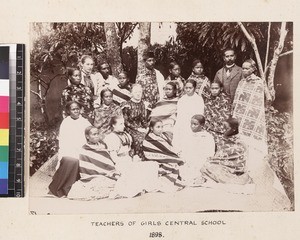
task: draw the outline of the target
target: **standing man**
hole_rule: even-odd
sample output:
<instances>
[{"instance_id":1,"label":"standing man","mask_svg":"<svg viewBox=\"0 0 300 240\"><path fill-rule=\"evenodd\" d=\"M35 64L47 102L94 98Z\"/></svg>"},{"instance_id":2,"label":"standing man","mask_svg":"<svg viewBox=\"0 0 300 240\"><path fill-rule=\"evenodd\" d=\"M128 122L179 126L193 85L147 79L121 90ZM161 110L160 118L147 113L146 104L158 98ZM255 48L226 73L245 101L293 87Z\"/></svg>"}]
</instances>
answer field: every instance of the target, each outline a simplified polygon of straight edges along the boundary
<instances>
[{"instance_id":1,"label":"standing man","mask_svg":"<svg viewBox=\"0 0 300 240\"><path fill-rule=\"evenodd\" d=\"M224 50L223 54L223 59L225 63L224 67L218 70L215 76L214 81L219 81L223 84L223 88L226 94L231 98L231 102L233 102L234 97L237 86L242 77L242 68L238 66L235 64L236 56L234 49L230 49L229 48Z\"/></svg>"},{"instance_id":2,"label":"standing man","mask_svg":"<svg viewBox=\"0 0 300 240\"><path fill-rule=\"evenodd\" d=\"M145 53L143 57L144 61L144 66L140 73L137 75L136 79L136 83L140 84L142 86L143 92L143 99L148 110L151 110L158 101L158 100L163 98L164 94L163 87L164 89L164 78L162 74L158 70L154 69L155 60L153 51L149 51Z\"/></svg>"}]
</instances>

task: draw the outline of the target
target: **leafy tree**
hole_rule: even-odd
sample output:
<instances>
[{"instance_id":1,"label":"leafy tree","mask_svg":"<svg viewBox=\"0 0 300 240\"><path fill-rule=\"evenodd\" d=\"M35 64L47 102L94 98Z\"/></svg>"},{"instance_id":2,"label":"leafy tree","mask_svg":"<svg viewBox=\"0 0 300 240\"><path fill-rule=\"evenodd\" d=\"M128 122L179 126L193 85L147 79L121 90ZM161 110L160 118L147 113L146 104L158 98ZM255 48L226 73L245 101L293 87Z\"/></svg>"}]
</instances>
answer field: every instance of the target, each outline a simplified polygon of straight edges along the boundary
<instances>
[{"instance_id":1,"label":"leafy tree","mask_svg":"<svg viewBox=\"0 0 300 240\"><path fill-rule=\"evenodd\" d=\"M245 59L250 57L256 59L260 70L260 74L263 79L268 79L268 89L271 93L271 98L275 100L274 79L274 74L278 58L283 55L291 53L293 46L292 35L293 37L292 23L274 23L262 22L241 23L229 22L225 23L211 22L204 22L200 23L178 23L177 30L177 42L183 46L186 50L189 62L193 58L200 58L207 69L208 75L212 79L216 71L223 65L222 54L222 50L228 47L236 49L238 53L238 57L237 61L240 65ZM265 62L265 67L263 70L262 62ZM272 54L271 62L268 63Z\"/></svg>"},{"instance_id":2,"label":"leafy tree","mask_svg":"<svg viewBox=\"0 0 300 240\"><path fill-rule=\"evenodd\" d=\"M97 62L103 59L108 60L112 65L112 69L115 74L116 69L121 69L123 64L122 56L123 56L121 48L126 40L129 39L137 23L120 23L114 24L106 23L107 30L110 28L110 31L105 31L104 23L35 23L31 26L34 33L33 39L34 39L30 57L30 63L31 85L32 83L31 93L35 95L39 102L39 107L45 121L49 123L46 106L47 95L53 81L60 77L64 76L67 67L73 66L77 66L80 57L85 54L91 55L94 59L97 67ZM108 32L113 33L113 36L108 36ZM107 43L106 38L109 39Z\"/></svg>"}]
</instances>

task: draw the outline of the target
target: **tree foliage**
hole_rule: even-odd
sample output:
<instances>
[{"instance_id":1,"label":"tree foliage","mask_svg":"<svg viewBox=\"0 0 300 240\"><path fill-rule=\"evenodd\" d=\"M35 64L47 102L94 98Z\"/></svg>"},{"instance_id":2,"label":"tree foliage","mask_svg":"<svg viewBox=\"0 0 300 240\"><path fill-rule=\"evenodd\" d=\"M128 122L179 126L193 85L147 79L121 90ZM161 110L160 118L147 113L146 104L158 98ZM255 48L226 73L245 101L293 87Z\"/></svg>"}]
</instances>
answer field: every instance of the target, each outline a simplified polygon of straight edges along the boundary
<instances>
[{"instance_id":1,"label":"tree foliage","mask_svg":"<svg viewBox=\"0 0 300 240\"><path fill-rule=\"evenodd\" d=\"M187 61L191 62L193 58L198 58L203 61L204 66L207 68L207 72L210 78L213 78L214 74L223 64L222 51L226 48L234 48L237 52L237 63L240 65L247 58L251 58L256 59L250 43L241 29L236 22L202 22L200 23L177 23L177 43L181 45L187 53ZM249 22L247 23L243 23L250 35L255 38L263 63L265 59L268 35L268 30L269 22ZM280 23L272 23L272 27L270 33L270 47L268 57L269 60L278 44L280 27ZM289 52L293 47L293 26L291 22L287 24L288 33L284 47L283 52Z\"/></svg>"},{"instance_id":2,"label":"tree foliage","mask_svg":"<svg viewBox=\"0 0 300 240\"><path fill-rule=\"evenodd\" d=\"M37 171L47 160L57 153L58 149L58 127L53 128L49 129L49 126L45 123L38 123L31 119L30 134L30 175Z\"/></svg>"},{"instance_id":3,"label":"tree foliage","mask_svg":"<svg viewBox=\"0 0 300 240\"><path fill-rule=\"evenodd\" d=\"M97 63L102 60L109 60L108 55L104 23L35 23L31 26L36 35L32 45L30 57L30 64L31 84L37 86L31 89L31 93L35 95L39 101L40 109L45 121L48 122L48 119L45 106L46 98L52 82L57 77L65 74L66 68L71 66L73 67L78 65L78 62L81 56L87 54L93 56L95 63L95 69L97 70ZM137 24L135 23L118 23L116 26L118 38L117 40L119 52L122 53L122 44L130 38L133 30Z\"/></svg>"},{"instance_id":4,"label":"tree foliage","mask_svg":"<svg viewBox=\"0 0 300 240\"><path fill-rule=\"evenodd\" d=\"M271 167L275 172L279 178L288 196L292 203L294 203L294 183L293 144L293 127L292 118L291 114L285 112L281 113L277 110L275 108L271 107L267 112L266 116L267 124L268 141L269 161Z\"/></svg>"}]
</instances>

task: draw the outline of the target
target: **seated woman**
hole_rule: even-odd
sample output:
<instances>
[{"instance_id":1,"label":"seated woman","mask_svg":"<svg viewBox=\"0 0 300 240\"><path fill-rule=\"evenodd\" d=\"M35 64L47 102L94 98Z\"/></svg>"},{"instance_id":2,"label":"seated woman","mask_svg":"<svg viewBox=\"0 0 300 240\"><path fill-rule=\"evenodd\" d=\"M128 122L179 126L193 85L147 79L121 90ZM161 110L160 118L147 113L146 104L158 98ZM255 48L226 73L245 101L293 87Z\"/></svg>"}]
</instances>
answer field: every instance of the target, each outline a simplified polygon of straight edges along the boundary
<instances>
[{"instance_id":1,"label":"seated woman","mask_svg":"<svg viewBox=\"0 0 300 240\"><path fill-rule=\"evenodd\" d=\"M230 97L226 95L223 91L223 86L221 82L217 81L212 83L210 87L210 96L206 99L205 104L204 112L205 122L205 127L209 132L213 134L217 146L219 146L219 142L223 135L225 131L224 127L223 122L229 118L231 113L231 102Z\"/></svg>"},{"instance_id":2,"label":"seated woman","mask_svg":"<svg viewBox=\"0 0 300 240\"><path fill-rule=\"evenodd\" d=\"M88 119L91 119L93 110L93 93L89 87L82 84L81 81L81 74L80 69L74 68L69 68L67 72L68 81L71 83L63 90L61 98L61 102L62 106L65 106L67 102L72 101L76 101L82 105L83 109L82 116ZM65 112L63 112L64 117L65 116Z\"/></svg>"},{"instance_id":3,"label":"seated woman","mask_svg":"<svg viewBox=\"0 0 300 240\"><path fill-rule=\"evenodd\" d=\"M108 150L112 159L115 163L116 170L121 175L115 186L113 191L110 196L111 198L122 197L133 197L144 192L157 191L158 185L158 164L154 162L142 162L137 155L131 157L132 153L131 144L132 146L132 138L129 134L124 131L125 126L124 122L124 118L120 116L116 116L111 119L112 132L105 137L104 141L107 145Z\"/></svg>"},{"instance_id":4,"label":"seated woman","mask_svg":"<svg viewBox=\"0 0 300 240\"><path fill-rule=\"evenodd\" d=\"M190 137L185 139L184 143L183 143L181 156L185 163L181 166L179 170L182 181L181 183L186 186L198 186L204 182L200 171L202 167L209 157L212 157L215 153L215 144L213 136L208 132L204 130L205 118L201 115L194 115L191 120L191 124L190 126L193 133Z\"/></svg>"},{"instance_id":5,"label":"seated woman","mask_svg":"<svg viewBox=\"0 0 300 240\"><path fill-rule=\"evenodd\" d=\"M79 166L80 180L74 183L68 195L68 198L77 199L83 199L87 200L94 199L99 199L103 198L108 197L110 192L112 191L117 179L117 175L115 169L115 162L111 158L106 148L106 144L100 140L99 129L93 126L90 126L85 129L86 144L83 146L79 156Z\"/></svg>"},{"instance_id":6,"label":"seated woman","mask_svg":"<svg viewBox=\"0 0 300 240\"><path fill-rule=\"evenodd\" d=\"M141 85L135 83L132 88L132 98L127 102L122 105L123 113L125 121L125 127L126 131L132 136L133 140L132 146L133 150L133 155L138 155L142 159L144 159L144 155L142 149L143 141L147 132L147 125L148 125L147 121L145 104L142 100L142 95L143 93Z\"/></svg>"},{"instance_id":7,"label":"seated woman","mask_svg":"<svg viewBox=\"0 0 300 240\"><path fill-rule=\"evenodd\" d=\"M165 83L173 82L174 83L177 85L177 94L178 96L182 96L184 92L184 87L185 79L180 75L181 73L181 69L178 63L174 62L171 62L169 65L169 76L165 79Z\"/></svg>"},{"instance_id":8,"label":"seated woman","mask_svg":"<svg viewBox=\"0 0 300 240\"><path fill-rule=\"evenodd\" d=\"M230 185L230 183L233 188L230 190L235 191L236 189L235 185L243 185L251 183L251 179L246 171L246 149L245 144L241 142L238 136L239 130L239 124L237 119L233 118L230 118L224 122L226 130L224 134L224 140L218 148L218 150L215 155L208 160L204 165L201 171L205 179L210 182L218 183L217 187L223 187L219 184L225 184Z\"/></svg>"},{"instance_id":9,"label":"seated woman","mask_svg":"<svg viewBox=\"0 0 300 240\"><path fill-rule=\"evenodd\" d=\"M58 197L67 196L70 189L73 183L79 179L79 165L78 158L81 147L85 144L85 140L84 131L86 127L90 125L89 121L81 116L80 111L81 107L79 103L73 101L66 103L66 112L69 116L65 118L62 122L60 126L59 135L59 153L58 155L59 161L57 165L57 170L53 177L53 179L49 186L51 193Z\"/></svg>"},{"instance_id":10,"label":"seated woman","mask_svg":"<svg viewBox=\"0 0 300 240\"><path fill-rule=\"evenodd\" d=\"M163 125L164 132L167 132L172 138L173 132L173 128L175 124L177 116L177 105L178 101L177 94L177 87L176 83L172 82L168 82L170 83L167 83L164 89L165 93L165 95L164 99L158 102L153 109L150 115L150 118L155 118L160 119Z\"/></svg>"},{"instance_id":11,"label":"seated woman","mask_svg":"<svg viewBox=\"0 0 300 240\"><path fill-rule=\"evenodd\" d=\"M122 71L118 76L118 80L119 82L112 91L113 93L113 100L117 105L121 105L124 102L126 102L130 100L131 98L131 92L132 84L129 82L128 73L124 71Z\"/></svg>"},{"instance_id":12,"label":"seated woman","mask_svg":"<svg viewBox=\"0 0 300 240\"><path fill-rule=\"evenodd\" d=\"M100 131L100 135L102 139L108 134L110 133L110 122L112 117L122 115L122 111L120 107L121 106L119 106L113 102L113 95L112 91L107 88L102 90L100 95L101 97L101 103L100 107L95 109L94 112L94 120L93 125L99 129Z\"/></svg>"},{"instance_id":13,"label":"seated woman","mask_svg":"<svg viewBox=\"0 0 300 240\"><path fill-rule=\"evenodd\" d=\"M178 167L184 163L177 154L171 143L171 140L168 135L163 130L163 122L158 119L151 119L149 127L149 131L144 140L143 145L143 150L147 161L154 161L159 163L159 172L160 176L164 177L171 181L172 183L176 183L177 179L179 178L179 174Z\"/></svg>"}]
</instances>

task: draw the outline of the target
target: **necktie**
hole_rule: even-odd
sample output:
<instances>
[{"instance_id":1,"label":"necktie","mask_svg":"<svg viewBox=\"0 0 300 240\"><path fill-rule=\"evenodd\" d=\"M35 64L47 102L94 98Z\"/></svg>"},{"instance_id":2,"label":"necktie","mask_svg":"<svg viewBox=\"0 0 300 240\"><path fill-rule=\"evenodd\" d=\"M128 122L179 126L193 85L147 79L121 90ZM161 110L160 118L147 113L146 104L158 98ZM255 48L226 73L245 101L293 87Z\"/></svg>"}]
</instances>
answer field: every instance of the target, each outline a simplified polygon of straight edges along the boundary
<instances>
[{"instance_id":1,"label":"necktie","mask_svg":"<svg viewBox=\"0 0 300 240\"><path fill-rule=\"evenodd\" d=\"M225 65L226 76L229 77L233 67L226 67Z\"/></svg>"},{"instance_id":2,"label":"necktie","mask_svg":"<svg viewBox=\"0 0 300 240\"><path fill-rule=\"evenodd\" d=\"M231 72L233 67L226 67L225 65L225 69L227 73L229 70L229 74Z\"/></svg>"}]
</instances>

